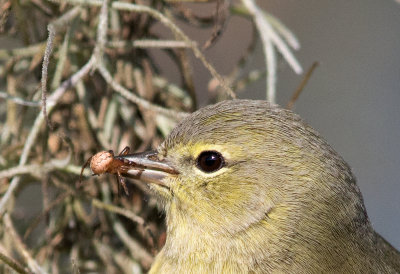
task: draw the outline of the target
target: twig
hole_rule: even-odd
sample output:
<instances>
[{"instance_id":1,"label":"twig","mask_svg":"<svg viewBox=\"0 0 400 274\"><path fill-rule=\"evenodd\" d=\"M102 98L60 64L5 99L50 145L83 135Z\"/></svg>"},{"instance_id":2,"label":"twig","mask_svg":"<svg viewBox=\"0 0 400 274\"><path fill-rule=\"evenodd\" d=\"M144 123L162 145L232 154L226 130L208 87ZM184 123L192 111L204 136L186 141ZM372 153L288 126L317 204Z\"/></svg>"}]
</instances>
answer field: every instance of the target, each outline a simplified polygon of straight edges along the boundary
<instances>
[{"instance_id":1,"label":"twig","mask_svg":"<svg viewBox=\"0 0 400 274\"><path fill-rule=\"evenodd\" d=\"M54 22L48 25L48 33L49 33L46 46L44 57L43 56L42 75L41 81L42 87L42 107L43 115L50 129L54 129L48 117L47 112L47 106L46 102L47 98L47 86L48 70L48 66L50 61L50 57L53 49L53 43L55 36L57 30L64 26L64 24L68 22L77 16L82 9L79 7L75 7Z\"/></svg>"},{"instance_id":2,"label":"twig","mask_svg":"<svg viewBox=\"0 0 400 274\"><path fill-rule=\"evenodd\" d=\"M42 111L49 128L53 130L53 127L48 117L47 112L47 107L46 103L47 97L47 87L48 67L50 58L53 48L53 43L55 35L55 30L54 26L50 24L48 27L48 33L49 33L42 65L42 76L41 80L42 92Z\"/></svg>"},{"instance_id":3,"label":"twig","mask_svg":"<svg viewBox=\"0 0 400 274\"><path fill-rule=\"evenodd\" d=\"M184 41L168 40L143 39L141 40L129 41L111 41L107 42L106 46L108 47L119 48L134 47L141 48L189 48L190 46L191 45Z\"/></svg>"},{"instance_id":4,"label":"twig","mask_svg":"<svg viewBox=\"0 0 400 274\"><path fill-rule=\"evenodd\" d=\"M105 267L103 270L104 273L129 273L124 271L122 272L117 271L117 267L114 264L116 252L109 247L108 245L104 244L102 244L100 240L93 239L93 245L96 252L100 258L102 262Z\"/></svg>"},{"instance_id":5,"label":"twig","mask_svg":"<svg viewBox=\"0 0 400 274\"><path fill-rule=\"evenodd\" d=\"M153 261L153 259L152 255L145 250L138 242L131 237L130 236L122 225L119 221L114 221L113 226L114 229L116 233L119 237L124 243L127 246L131 253L133 258L137 259L135 260L140 260L146 268L149 268Z\"/></svg>"},{"instance_id":6,"label":"twig","mask_svg":"<svg viewBox=\"0 0 400 274\"><path fill-rule=\"evenodd\" d=\"M266 58L267 74L267 98L274 104L276 95L275 96L276 68L276 62L273 51L274 51L273 46L275 46L292 68L297 74L302 74L302 68L287 45L281 38L274 30L270 23L266 19L264 13L258 7L255 3L255 0L242 0L242 2L252 16L257 27L264 45L264 54Z\"/></svg>"},{"instance_id":7,"label":"twig","mask_svg":"<svg viewBox=\"0 0 400 274\"><path fill-rule=\"evenodd\" d=\"M116 82L113 78L109 72L103 65L98 66L98 70L103 77L110 86L128 100L145 108L160 113L169 117L172 117L179 120L187 116L188 113L181 112L177 112L173 110L167 109L153 104L148 101L141 98L132 93L128 90Z\"/></svg>"},{"instance_id":8,"label":"twig","mask_svg":"<svg viewBox=\"0 0 400 274\"><path fill-rule=\"evenodd\" d=\"M216 41L221 35L223 29L225 25L228 9L229 4L228 1L224 0L216 0L216 6L215 10L216 10L215 14L214 25L213 31L210 38L205 42L202 48L204 50L210 48ZM223 2L222 4L220 3Z\"/></svg>"},{"instance_id":9,"label":"twig","mask_svg":"<svg viewBox=\"0 0 400 274\"><path fill-rule=\"evenodd\" d=\"M272 15L266 12L264 12L267 19L271 26L277 30L286 41L293 49L298 50L300 49L300 44L297 38L292 31L285 26L279 19Z\"/></svg>"},{"instance_id":10,"label":"twig","mask_svg":"<svg viewBox=\"0 0 400 274\"><path fill-rule=\"evenodd\" d=\"M12 96L11 96L5 92L0 91L0 98L2 98L13 101L14 103L25 106L35 107L39 107L41 104L40 102L36 101L28 101L18 97Z\"/></svg>"},{"instance_id":11,"label":"twig","mask_svg":"<svg viewBox=\"0 0 400 274\"><path fill-rule=\"evenodd\" d=\"M42 42L44 43L40 43L32 45L22 48L17 48L10 50L4 49L0 49L0 60L8 60L9 58L16 57L22 58L26 57L30 57L35 55L40 51L45 49L45 47L46 43Z\"/></svg>"},{"instance_id":12,"label":"twig","mask_svg":"<svg viewBox=\"0 0 400 274\"><path fill-rule=\"evenodd\" d=\"M8 266L18 273L23 274L28 274L28 273L22 265L21 265L16 261L13 258L9 257L5 254L0 251L0 261L3 261Z\"/></svg>"},{"instance_id":13,"label":"twig","mask_svg":"<svg viewBox=\"0 0 400 274\"><path fill-rule=\"evenodd\" d=\"M137 263L139 262L134 261L128 256L121 251L117 251L113 249L109 246L98 240L94 239L93 244L98 252L99 256L112 256L113 262L114 260L121 269L122 269L123 273L138 273L136 272L132 269L137 269L141 266Z\"/></svg>"},{"instance_id":14,"label":"twig","mask_svg":"<svg viewBox=\"0 0 400 274\"><path fill-rule=\"evenodd\" d=\"M38 263L31 255L22 241L20 237L16 231L13 225L10 217L8 213L5 213L3 217L4 223L6 228L6 232L10 234L9 236L10 236L14 243L16 248L25 260L27 263L28 267L32 272L37 273L46 273Z\"/></svg>"},{"instance_id":15,"label":"twig","mask_svg":"<svg viewBox=\"0 0 400 274\"><path fill-rule=\"evenodd\" d=\"M146 225L146 221L145 223L144 219L130 211L123 208L117 207L111 204L104 203L101 201L97 199L93 199L92 202L93 205L98 208L107 210L108 211L122 215L131 220L135 223L140 224L138 225L144 226Z\"/></svg>"},{"instance_id":16,"label":"twig","mask_svg":"<svg viewBox=\"0 0 400 274\"><path fill-rule=\"evenodd\" d=\"M99 65L103 63L103 58L104 50L106 43L107 39L106 38L108 26L108 10L109 0L104 0L102 1L101 10L99 16L99 21L97 29L97 42L94 51L94 56L96 60L95 67L101 66Z\"/></svg>"},{"instance_id":17,"label":"twig","mask_svg":"<svg viewBox=\"0 0 400 274\"><path fill-rule=\"evenodd\" d=\"M319 63L320 62L314 62L307 72L300 84L297 88L295 92L293 94L290 100L287 105L287 109L293 109L294 104L297 100L301 93L311 77L315 69L318 67Z\"/></svg>"},{"instance_id":18,"label":"twig","mask_svg":"<svg viewBox=\"0 0 400 274\"><path fill-rule=\"evenodd\" d=\"M95 59L94 60L93 55L89 60L80 70L75 73L68 79L63 82L52 94L48 99L47 101L49 106L49 108L54 106L65 92L67 89L76 85L78 81L88 74L93 67Z\"/></svg>"},{"instance_id":19,"label":"twig","mask_svg":"<svg viewBox=\"0 0 400 274\"><path fill-rule=\"evenodd\" d=\"M49 172L55 170L63 170L73 174L80 175L80 171L81 167L73 165L69 165L62 163L65 160L53 160L48 163L41 165L37 164L25 165L21 165L0 171L0 178L9 178L20 175L26 174L30 174L38 178L43 177L44 173Z\"/></svg>"},{"instance_id":20,"label":"twig","mask_svg":"<svg viewBox=\"0 0 400 274\"><path fill-rule=\"evenodd\" d=\"M269 102L276 103L276 82L277 64L275 50L272 41L268 38L264 41L265 45L265 55L267 67L267 99Z\"/></svg>"}]
</instances>

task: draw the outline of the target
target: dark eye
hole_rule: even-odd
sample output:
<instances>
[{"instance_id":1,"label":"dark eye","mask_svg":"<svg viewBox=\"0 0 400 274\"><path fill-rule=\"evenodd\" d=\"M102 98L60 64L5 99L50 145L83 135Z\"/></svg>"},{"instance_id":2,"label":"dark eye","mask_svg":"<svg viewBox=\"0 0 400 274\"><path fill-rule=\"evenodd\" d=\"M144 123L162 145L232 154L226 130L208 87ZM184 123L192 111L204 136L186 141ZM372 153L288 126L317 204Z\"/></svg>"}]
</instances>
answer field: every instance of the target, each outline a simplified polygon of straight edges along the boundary
<instances>
[{"instance_id":1,"label":"dark eye","mask_svg":"<svg viewBox=\"0 0 400 274\"><path fill-rule=\"evenodd\" d=\"M197 161L197 167L201 170L208 173L214 172L222 168L225 162L223 157L219 152L215 151L204 151L198 156Z\"/></svg>"}]
</instances>

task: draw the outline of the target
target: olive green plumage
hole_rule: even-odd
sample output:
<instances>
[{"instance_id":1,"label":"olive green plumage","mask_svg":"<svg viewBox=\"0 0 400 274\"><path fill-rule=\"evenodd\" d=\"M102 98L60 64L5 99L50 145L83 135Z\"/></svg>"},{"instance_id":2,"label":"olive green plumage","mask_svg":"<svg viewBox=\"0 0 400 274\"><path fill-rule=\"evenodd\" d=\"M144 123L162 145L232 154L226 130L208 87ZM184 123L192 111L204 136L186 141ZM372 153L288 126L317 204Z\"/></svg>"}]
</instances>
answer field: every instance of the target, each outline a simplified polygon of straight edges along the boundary
<instances>
[{"instance_id":1,"label":"olive green plumage","mask_svg":"<svg viewBox=\"0 0 400 274\"><path fill-rule=\"evenodd\" d=\"M167 241L151 268L150 273L325 273L400 273L400 253L374 231L367 216L362 197L349 167L337 153L322 139L318 133L300 119L298 115L263 101L241 100L231 100L201 109L181 122L158 149L158 159L175 167L179 174L164 178L168 188L151 185L165 208L167 219ZM203 172L198 165L198 157L204 151L214 151L220 153L224 159L223 167L213 172Z\"/></svg>"}]
</instances>

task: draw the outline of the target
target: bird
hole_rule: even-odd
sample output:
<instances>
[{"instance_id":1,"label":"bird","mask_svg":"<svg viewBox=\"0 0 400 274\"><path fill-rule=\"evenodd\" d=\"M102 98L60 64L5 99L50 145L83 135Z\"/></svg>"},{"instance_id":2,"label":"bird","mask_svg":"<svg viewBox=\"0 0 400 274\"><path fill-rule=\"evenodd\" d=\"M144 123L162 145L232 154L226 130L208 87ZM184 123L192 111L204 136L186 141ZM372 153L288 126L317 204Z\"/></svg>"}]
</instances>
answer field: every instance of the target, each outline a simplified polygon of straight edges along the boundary
<instances>
[{"instance_id":1,"label":"bird","mask_svg":"<svg viewBox=\"0 0 400 274\"><path fill-rule=\"evenodd\" d=\"M167 239L164 246L155 259L149 273L400 273L400 253L373 229L367 214L362 195L349 166L316 131L293 112L262 100L233 99L207 106L189 115L176 126L156 150L114 157L131 165L124 174L147 182L166 214Z\"/></svg>"}]
</instances>

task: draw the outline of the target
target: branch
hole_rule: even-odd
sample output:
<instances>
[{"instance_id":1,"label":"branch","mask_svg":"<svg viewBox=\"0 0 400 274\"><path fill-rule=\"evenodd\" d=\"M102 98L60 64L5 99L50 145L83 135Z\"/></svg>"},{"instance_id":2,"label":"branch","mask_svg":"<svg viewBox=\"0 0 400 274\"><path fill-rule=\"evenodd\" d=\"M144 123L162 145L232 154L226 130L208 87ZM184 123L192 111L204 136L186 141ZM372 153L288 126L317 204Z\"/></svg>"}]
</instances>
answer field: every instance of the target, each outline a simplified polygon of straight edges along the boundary
<instances>
[{"instance_id":1,"label":"branch","mask_svg":"<svg viewBox=\"0 0 400 274\"><path fill-rule=\"evenodd\" d=\"M276 60L274 50L274 46L275 46L292 68L297 74L301 74L303 70L301 66L291 51L288 46L276 32L268 21L266 16L260 8L255 4L255 0L242 0L243 5L247 8L248 12L253 16L253 19L259 31L264 47L263 47L267 69L267 99L273 103L275 103L276 77ZM289 39L290 43L293 43L291 36L287 36L287 32L285 32L285 37ZM295 47L297 45L294 43Z\"/></svg>"}]
</instances>

